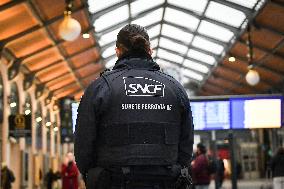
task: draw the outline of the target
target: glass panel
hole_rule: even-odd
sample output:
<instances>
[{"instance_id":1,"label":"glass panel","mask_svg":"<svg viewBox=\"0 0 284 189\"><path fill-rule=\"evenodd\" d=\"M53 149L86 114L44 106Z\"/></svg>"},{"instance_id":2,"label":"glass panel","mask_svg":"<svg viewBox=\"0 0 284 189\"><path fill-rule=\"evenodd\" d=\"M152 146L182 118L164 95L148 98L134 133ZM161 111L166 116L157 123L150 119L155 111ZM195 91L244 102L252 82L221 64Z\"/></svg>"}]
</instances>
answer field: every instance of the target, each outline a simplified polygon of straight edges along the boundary
<instances>
[{"instance_id":1,"label":"glass panel","mask_svg":"<svg viewBox=\"0 0 284 189\"><path fill-rule=\"evenodd\" d=\"M185 46L174 42L165 38L161 37L160 40L160 41L159 45L166 48L171 49L178 52L182 54L186 53L186 52L188 48Z\"/></svg>"},{"instance_id":2,"label":"glass panel","mask_svg":"<svg viewBox=\"0 0 284 189\"><path fill-rule=\"evenodd\" d=\"M150 38L154 37L160 34L160 29L161 25L159 25L161 24L157 25L147 30L148 34Z\"/></svg>"},{"instance_id":3,"label":"glass panel","mask_svg":"<svg viewBox=\"0 0 284 189\"><path fill-rule=\"evenodd\" d=\"M162 31L162 35L170 36L171 37L175 39L177 39L181 41L185 41L183 42L188 43L192 40L193 35L189 33L175 27L165 24L163 24Z\"/></svg>"},{"instance_id":4,"label":"glass panel","mask_svg":"<svg viewBox=\"0 0 284 189\"><path fill-rule=\"evenodd\" d=\"M183 61L183 57L180 56L169 52L165 50L161 49L159 49L157 53L157 56L161 58L167 59L174 62L179 63L181 63Z\"/></svg>"},{"instance_id":5,"label":"glass panel","mask_svg":"<svg viewBox=\"0 0 284 189\"><path fill-rule=\"evenodd\" d=\"M219 21L235 27L239 27L242 23L246 17L244 13L240 11L224 5L214 2L211 1L207 10L205 14L208 17Z\"/></svg>"},{"instance_id":6,"label":"glass panel","mask_svg":"<svg viewBox=\"0 0 284 189\"><path fill-rule=\"evenodd\" d=\"M147 14L147 15L137 19L133 20L131 23L140 25L144 27L156 22L160 21L162 18L163 9L161 8L159 9L154 11Z\"/></svg>"},{"instance_id":7,"label":"glass panel","mask_svg":"<svg viewBox=\"0 0 284 189\"><path fill-rule=\"evenodd\" d=\"M213 57L200 52L190 49L187 55L192 58L197 59L195 60L199 60L208 64L213 65L215 62L215 58Z\"/></svg>"},{"instance_id":8,"label":"glass panel","mask_svg":"<svg viewBox=\"0 0 284 189\"><path fill-rule=\"evenodd\" d=\"M100 46L104 46L104 45L114 41L116 41L117 35L121 28L119 28L117 29L112 31L101 36L99 40L99 42Z\"/></svg>"},{"instance_id":9,"label":"glass panel","mask_svg":"<svg viewBox=\"0 0 284 189\"><path fill-rule=\"evenodd\" d=\"M127 5L125 5L113 11L107 13L97 19L94 24L95 30L97 32L103 31L102 30L107 28L114 24L118 23L124 20L128 20L127 19L129 16L128 9L129 9Z\"/></svg>"},{"instance_id":10,"label":"glass panel","mask_svg":"<svg viewBox=\"0 0 284 189\"><path fill-rule=\"evenodd\" d=\"M158 38L157 38L151 41L151 48L156 48L158 44Z\"/></svg>"},{"instance_id":11,"label":"glass panel","mask_svg":"<svg viewBox=\"0 0 284 189\"><path fill-rule=\"evenodd\" d=\"M202 21L199 27L198 32L202 34L206 35L219 40L221 41L228 42L231 40L234 35L234 33L227 29L216 25L206 21Z\"/></svg>"},{"instance_id":12,"label":"glass panel","mask_svg":"<svg viewBox=\"0 0 284 189\"><path fill-rule=\"evenodd\" d=\"M105 66L107 69L111 69L115 64L117 59L118 58L114 57L112 58L108 61L107 62L105 65Z\"/></svg>"},{"instance_id":13,"label":"glass panel","mask_svg":"<svg viewBox=\"0 0 284 189\"><path fill-rule=\"evenodd\" d=\"M173 66L173 64L169 62L158 58L156 61L158 65L162 68L169 67Z\"/></svg>"},{"instance_id":14,"label":"glass panel","mask_svg":"<svg viewBox=\"0 0 284 189\"><path fill-rule=\"evenodd\" d=\"M241 5L252 9L257 2L257 0L226 0L240 5Z\"/></svg>"},{"instance_id":15,"label":"glass panel","mask_svg":"<svg viewBox=\"0 0 284 189\"><path fill-rule=\"evenodd\" d=\"M89 7L89 11L92 13L94 13L104 9L120 2L122 2L122 0L107 0L109 1L101 0L88 0Z\"/></svg>"},{"instance_id":16,"label":"glass panel","mask_svg":"<svg viewBox=\"0 0 284 189\"><path fill-rule=\"evenodd\" d=\"M206 0L185 0L187 1L183 0L168 0L168 3L184 8L200 13L204 12L204 10L208 1Z\"/></svg>"},{"instance_id":17,"label":"glass panel","mask_svg":"<svg viewBox=\"0 0 284 189\"><path fill-rule=\"evenodd\" d=\"M224 47L220 45L204 39L198 36L196 36L193 41L192 44L194 46L204 50L210 51L216 54L221 54L221 53L224 49Z\"/></svg>"},{"instance_id":18,"label":"glass panel","mask_svg":"<svg viewBox=\"0 0 284 189\"><path fill-rule=\"evenodd\" d=\"M8 101L10 106L11 114L11 115L15 115L19 113L19 103L18 88L16 84L17 83L12 83L11 88L11 93L9 97L9 101Z\"/></svg>"},{"instance_id":19,"label":"glass panel","mask_svg":"<svg viewBox=\"0 0 284 189\"><path fill-rule=\"evenodd\" d=\"M197 18L183 12L175 10L175 9L170 8L166 8L164 19L168 21L185 27L192 29L190 30L195 30L197 28L199 21Z\"/></svg>"},{"instance_id":20,"label":"glass panel","mask_svg":"<svg viewBox=\"0 0 284 189\"><path fill-rule=\"evenodd\" d=\"M209 68L199 63L189 60L186 59L183 64L184 66L189 68L192 69L205 73L208 73L209 72Z\"/></svg>"},{"instance_id":21,"label":"glass panel","mask_svg":"<svg viewBox=\"0 0 284 189\"><path fill-rule=\"evenodd\" d=\"M109 47L105 50L103 51L102 56L105 58L115 54L115 50L116 46L114 45L110 47Z\"/></svg>"},{"instance_id":22,"label":"glass panel","mask_svg":"<svg viewBox=\"0 0 284 189\"><path fill-rule=\"evenodd\" d=\"M151 8L162 4L166 0L157 0L153 1L145 0L138 0L140 1L136 1L132 3L131 4L131 12L132 16L134 16L143 11Z\"/></svg>"},{"instance_id":23,"label":"glass panel","mask_svg":"<svg viewBox=\"0 0 284 189\"><path fill-rule=\"evenodd\" d=\"M188 76L189 77L200 81L203 80L203 76L193 71L186 69L182 69L182 72L184 76Z\"/></svg>"}]
</instances>

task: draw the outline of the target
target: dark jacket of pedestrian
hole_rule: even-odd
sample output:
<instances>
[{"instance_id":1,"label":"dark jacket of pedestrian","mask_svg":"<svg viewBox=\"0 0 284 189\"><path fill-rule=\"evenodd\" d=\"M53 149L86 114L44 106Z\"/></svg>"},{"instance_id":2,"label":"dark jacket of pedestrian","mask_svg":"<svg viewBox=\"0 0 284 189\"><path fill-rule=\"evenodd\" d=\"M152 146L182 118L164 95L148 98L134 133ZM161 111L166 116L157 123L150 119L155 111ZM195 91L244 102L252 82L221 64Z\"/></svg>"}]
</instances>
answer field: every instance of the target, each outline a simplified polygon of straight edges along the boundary
<instances>
[{"instance_id":1,"label":"dark jacket of pedestrian","mask_svg":"<svg viewBox=\"0 0 284 189\"><path fill-rule=\"evenodd\" d=\"M272 176L275 177L283 177L284 175L284 148L279 148L279 149L274 157L272 158L271 163Z\"/></svg>"},{"instance_id":2,"label":"dark jacket of pedestrian","mask_svg":"<svg viewBox=\"0 0 284 189\"><path fill-rule=\"evenodd\" d=\"M15 181L15 178L13 173L7 166L3 166L1 170L1 189L11 189L11 183Z\"/></svg>"}]
</instances>

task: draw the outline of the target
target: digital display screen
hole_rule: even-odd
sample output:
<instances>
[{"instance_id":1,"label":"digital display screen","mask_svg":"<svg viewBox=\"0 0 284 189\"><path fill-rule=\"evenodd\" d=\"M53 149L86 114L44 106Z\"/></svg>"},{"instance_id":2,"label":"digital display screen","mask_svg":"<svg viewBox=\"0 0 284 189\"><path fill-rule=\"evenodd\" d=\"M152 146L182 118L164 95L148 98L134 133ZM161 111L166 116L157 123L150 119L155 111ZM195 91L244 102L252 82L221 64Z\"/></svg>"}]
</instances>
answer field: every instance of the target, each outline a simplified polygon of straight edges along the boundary
<instances>
[{"instance_id":1,"label":"digital display screen","mask_svg":"<svg viewBox=\"0 0 284 189\"><path fill-rule=\"evenodd\" d=\"M75 132L75 128L77 116L77 112L79 105L79 103L77 102L75 102L71 104L72 112L72 119L73 133Z\"/></svg>"},{"instance_id":2,"label":"digital display screen","mask_svg":"<svg viewBox=\"0 0 284 189\"><path fill-rule=\"evenodd\" d=\"M204 101L190 102L192 112L194 127L195 130L205 130L230 129L230 101L226 100L228 101Z\"/></svg>"},{"instance_id":3,"label":"digital display screen","mask_svg":"<svg viewBox=\"0 0 284 189\"><path fill-rule=\"evenodd\" d=\"M256 98L252 99L230 99L231 103L231 123L232 129L242 129L246 128L250 129L259 128L278 128L282 126L281 120L282 114L281 112L282 102L281 98Z\"/></svg>"}]
</instances>

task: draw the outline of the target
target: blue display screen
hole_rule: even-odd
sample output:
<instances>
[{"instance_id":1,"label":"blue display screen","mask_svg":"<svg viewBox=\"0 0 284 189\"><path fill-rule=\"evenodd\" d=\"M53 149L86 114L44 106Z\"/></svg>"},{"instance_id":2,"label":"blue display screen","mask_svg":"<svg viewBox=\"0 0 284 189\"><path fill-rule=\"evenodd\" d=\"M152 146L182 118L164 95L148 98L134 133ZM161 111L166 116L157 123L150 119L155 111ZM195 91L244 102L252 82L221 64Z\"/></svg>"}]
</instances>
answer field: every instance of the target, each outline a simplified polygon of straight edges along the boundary
<instances>
[{"instance_id":1,"label":"blue display screen","mask_svg":"<svg viewBox=\"0 0 284 189\"><path fill-rule=\"evenodd\" d=\"M277 128L281 127L282 123L282 97L273 97L267 98L256 98L230 99L231 109L231 129L242 129L247 128L251 129L258 128Z\"/></svg>"},{"instance_id":2,"label":"blue display screen","mask_svg":"<svg viewBox=\"0 0 284 189\"><path fill-rule=\"evenodd\" d=\"M231 129L246 129L269 128L280 128L283 124L283 97L279 96L264 96L262 97L250 97L240 98L234 97L226 99L218 100L210 100L208 99L192 101L190 103L193 117L194 129L197 130L208 130Z\"/></svg>"},{"instance_id":3,"label":"blue display screen","mask_svg":"<svg viewBox=\"0 0 284 189\"><path fill-rule=\"evenodd\" d=\"M197 102L191 102L191 106L193 118L194 128L196 130L206 130L225 129L229 129L230 127L230 102L228 101L201 101Z\"/></svg>"}]
</instances>

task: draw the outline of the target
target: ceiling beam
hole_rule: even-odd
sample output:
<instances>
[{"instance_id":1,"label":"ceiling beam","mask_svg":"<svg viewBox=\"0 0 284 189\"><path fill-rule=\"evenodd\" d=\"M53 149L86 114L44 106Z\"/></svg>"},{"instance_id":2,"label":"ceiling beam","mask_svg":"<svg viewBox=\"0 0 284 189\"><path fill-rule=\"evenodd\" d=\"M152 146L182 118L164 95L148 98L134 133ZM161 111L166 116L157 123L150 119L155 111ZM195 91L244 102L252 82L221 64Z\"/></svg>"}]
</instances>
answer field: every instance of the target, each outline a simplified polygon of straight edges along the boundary
<instances>
[{"instance_id":1,"label":"ceiling beam","mask_svg":"<svg viewBox=\"0 0 284 189\"><path fill-rule=\"evenodd\" d=\"M257 49L258 50L262 51L270 55L270 56L274 56L280 58L284 60L284 55L281 54L274 51L274 49L270 50L269 48L259 46L258 44L254 43L253 42L253 47ZM241 39L240 38L239 42L244 45L247 45L245 40Z\"/></svg>"},{"instance_id":2,"label":"ceiling beam","mask_svg":"<svg viewBox=\"0 0 284 189\"><path fill-rule=\"evenodd\" d=\"M47 84L52 82L63 77L67 77L69 75L73 75L69 72L65 73L64 73L60 75L55 78L52 78L52 79L45 82L42 82L43 85L47 85Z\"/></svg>"},{"instance_id":3,"label":"ceiling beam","mask_svg":"<svg viewBox=\"0 0 284 189\"><path fill-rule=\"evenodd\" d=\"M37 9L34 4L33 0L28 0L27 4L31 11L34 16L38 22L42 25L44 24L44 20L41 17ZM78 85L83 89L84 89L84 86L79 79L79 76L75 73L74 69L70 60L65 60L66 64L69 69L69 70L75 78L77 82ZM49 39L55 43L57 42L47 27L44 27L44 28ZM56 46L59 51L64 58L65 56L63 55L68 54L65 51L58 46Z\"/></svg>"},{"instance_id":4,"label":"ceiling beam","mask_svg":"<svg viewBox=\"0 0 284 189\"><path fill-rule=\"evenodd\" d=\"M219 64L219 66L226 69L239 75L241 76L237 79L236 80L236 81L241 80L245 78L246 73L242 72L236 70L231 68L232 67L229 67L224 64ZM276 84L274 83L273 83L270 81L263 78L261 78L260 81L261 82L265 84L266 85L271 86Z\"/></svg>"},{"instance_id":5,"label":"ceiling beam","mask_svg":"<svg viewBox=\"0 0 284 189\"><path fill-rule=\"evenodd\" d=\"M0 6L0 12L3 11L5 11L7 9L12 8L12 7L22 3L26 1L27 0L13 0L7 3L5 3L5 4Z\"/></svg>"},{"instance_id":6,"label":"ceiling beam","mask_svg":"<svg viewBox=\"0 0 284 189\"><path fill-rule=\"evenodd\" d=\"M40 24L27 29L21 32L9 37L4 39L0 41L1 46L0 47L0 51L2 47L3 48L10 42L20 38L28 34L39 30L45 28L50 25L54 23L59 20L63 19L64 17L64 15L59 15L61 16L57 16L47 21L43 22ZM81 6L79 7L74 9L73 14L82 10L86 7L85 6ZM26 0L22 2L26 2L31 0ZM13 0L12 2L14 2Z\"/></svg>"},{"instance_id":7,"label":"ceiling beam","mask_svg":"<svg viewBox=\"0 0 284 189\"><path fill-rule=\"evenodd\" d=\"M260 64L261 60L257 61L253 61L252 64L254 67L258 67L264 70L265 71L266 71L278 76L283 77L283 73L278 72L263 64ZM233 53L229 53L238 60L239 60L243 62L248 66L249 66L248 61L247 63L247 58L242 57L234 54Z\"/></svg>"}]
</instances>

